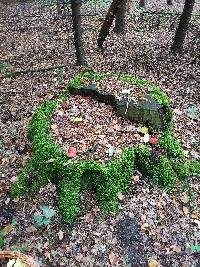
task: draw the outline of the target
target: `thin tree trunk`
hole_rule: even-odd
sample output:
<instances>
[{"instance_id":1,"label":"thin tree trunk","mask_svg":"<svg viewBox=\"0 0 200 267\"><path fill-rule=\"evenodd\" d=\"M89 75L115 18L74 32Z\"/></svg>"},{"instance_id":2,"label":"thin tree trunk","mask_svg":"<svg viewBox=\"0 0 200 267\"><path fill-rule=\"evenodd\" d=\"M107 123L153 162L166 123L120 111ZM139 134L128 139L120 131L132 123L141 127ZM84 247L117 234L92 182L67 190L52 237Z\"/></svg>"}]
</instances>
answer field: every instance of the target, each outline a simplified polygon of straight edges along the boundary
<instances>
[{"instance_id":1,"label":"thin tree trunk","mask_svg":"<svg viewBox=\"0 0 200 267\"><path fill-rule=\"evenodd\" d=\"M80 12L81 4L81 0L71 0L72 17L73 23L74 40L76 52L77 61L77 65L86 65L85 55L82 41L82 37L81 22Z\"/></svg>"},{"instance_id":2,"label":"thin tree trunk","mask_svg":"<svg viewBox=\"0 0 200 267\"><path fill-rule=\"evenodd\" d=\"M101 48L106 38L109 34L109 31L114 19L119 7L120 7L121 1L122 0L113 0L113 1L110 6L104 21L100 31L99 34L97 41L98 47L100 47Z\"/></svg>"},{"instance_id":3,"label":"thin tree trunk","mask_svg":"<svg viewBox=\"0 0 200 267\"><path fill-rule=\"evenodd\" d=\"M172 0L167 0L167 5L172 5L172 3L173 5Z\"/></svg>"},{"instance_id":4,"label":"thin tree trunk","mask_svg":"<svg viewBox=\"0 0 200 267\"><path fill-rule=\"evenodd\" d=\"M126 14L127 0L121 0L121 3L116 14L116 16L114 32L118 34L123 34L125 31L125 20Z\"/></svg>"},{"instance_id":5,"label":"thin tree trunk","mask_svg":"<svg viewBox=\"0 0 200 267\"><path fill-rule=\"evenodd\" d=\"M140 0L139 5L140 8L145 8L145 0Z\"/></svg>"},{"instance_id":6,"label":"thin tree trunk","mask_svg":"<svg viewBox=\"0 0 200 267\"><path fill-rule=\"evenodd\" d=\"M187 30L188 30L189 25L193 9L195 1L196 0L185 0L184 8L180 18L179 24L176 30L176 31L172 46L171 47L171 51L174 53L180 53L183 49L183 45Z\"/></svg>"}]
</instances>

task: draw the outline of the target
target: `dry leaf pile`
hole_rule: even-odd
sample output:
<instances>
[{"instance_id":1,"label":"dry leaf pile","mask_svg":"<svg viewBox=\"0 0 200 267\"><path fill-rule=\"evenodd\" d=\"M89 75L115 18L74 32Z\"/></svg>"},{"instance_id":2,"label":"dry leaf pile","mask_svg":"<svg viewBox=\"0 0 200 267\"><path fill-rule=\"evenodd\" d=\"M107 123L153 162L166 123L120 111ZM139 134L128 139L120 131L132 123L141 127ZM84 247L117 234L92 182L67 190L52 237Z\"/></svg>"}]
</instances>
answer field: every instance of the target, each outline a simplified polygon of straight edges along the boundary
<instances>
[{"instance_id":1,"label":"dry leaf pile","mask_svg":"<svg viewBox=\"0 0 200 267\"><path fill-rule=\"evenodd\" d=\"M120 157L123 148L136 145L143 141L139 134L140 126L120 117L115 114L112 107L103 103L99 103L95 100L88 97L72 96L56 109L53 118L51 128L55 138L62 147L67 152L70 147L75 147L77 151L77 156L81 158L79 159L94 160L104 163L116 157Z\"/></svg>"}]
</instances>

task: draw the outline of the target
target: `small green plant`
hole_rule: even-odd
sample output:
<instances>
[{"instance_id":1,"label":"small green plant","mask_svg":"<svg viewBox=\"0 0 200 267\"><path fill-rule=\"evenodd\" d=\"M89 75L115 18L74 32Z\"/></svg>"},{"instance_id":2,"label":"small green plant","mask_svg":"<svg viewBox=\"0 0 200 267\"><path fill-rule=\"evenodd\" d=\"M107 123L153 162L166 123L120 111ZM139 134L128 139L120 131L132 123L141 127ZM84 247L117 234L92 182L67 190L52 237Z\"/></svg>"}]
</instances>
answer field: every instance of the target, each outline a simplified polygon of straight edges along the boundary
<instances>
[{"instance_id":1,"label":"small green plant","mask_svg":"<svg viewBox=\"0 0 200 267\"><path fill-rule=\"evenodd\" d=\"M41 214L34 214L34 219L38 227L49 225L51 223L51 219L56 213L57 212L53 209L48 208L50 207L45 206L41 207L41 208L43 212L42 216Z\"/></svg>"},{"instance_id":2,"label":"small green plant","mask_svg":"<svg viewBox=\"0 0 200 267\"><path fill-rule=\"evenodd\" d=\"M5 243L3 231L1 229L0 234L0 249L2 249Z\"/></svg>"},{"instance_id":3,"label":"small green plant","mask_svg":"<svg viewBox=\"0 0 200 267\"><path fill-rule=\"evenodd\" d=\"M131 267L132 266L130 257L127 255L125 255L124 259L127 267Z\"/></svg>"},{"instance_id":4,"label":"small green plant","mask_svg":"<svg viewBox=\"0 0 200 267\"><path fill-rule=\"evenodd\" d=\"M12 67L10 63L2 62L0 64L0 71L1 73L5 73Z\"/></svg>"},{"instance_id":5,"label":"small green plant","mask_svg":"<svg viewBox=\"0 0 200 267\"><path fill-rule=\"evenodd\" d=\"M0 64L0 73L4 75L4 77L13 78L14 78L18 75L17 74L14 70L13 72L12 65L9 63L3 62L1 63Z\"/></svg>"},{"instance_id":6,"label":"small green plant","mask_svg":"<svg viewBox=\"0 0 200 267\"><path fill-rule=\"evenodd\" d=\"M191 248L192 253L193 252L200 253L200 245L192 245Z\"/></svg>"},{"instance_id":7,"label":"small green plant","mask_svg":"<svg viewBox=\"0 0 200 267\"><path fill-rule=\"evenodd\" d=\"M21 246L15 245L14 245L11 247L12 251L20 252L21 253L25 253L29 250L29 246L26 244Z\"/></svg>"},{"instance_id":8,"label":"small green plant","mask_svg":"<svg viewBox=\"0 0 200 267\"><path fill-rule=\"evenodd\" d=\"M0 231L0 249L2 249L6 242L6 236L11 232L12 232L15 227L16 227L17 223L16 219L13 218L11 224L9 224L2 229Z\"/></svg>"}]
</instances>

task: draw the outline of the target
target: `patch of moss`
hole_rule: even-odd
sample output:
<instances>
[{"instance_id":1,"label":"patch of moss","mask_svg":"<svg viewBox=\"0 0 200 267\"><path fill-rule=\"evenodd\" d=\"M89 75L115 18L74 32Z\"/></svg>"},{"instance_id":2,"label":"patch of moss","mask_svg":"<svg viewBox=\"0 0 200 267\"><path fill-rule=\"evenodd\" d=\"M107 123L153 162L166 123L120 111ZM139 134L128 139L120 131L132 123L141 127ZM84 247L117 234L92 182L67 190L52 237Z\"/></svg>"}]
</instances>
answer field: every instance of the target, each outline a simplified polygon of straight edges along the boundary
<instances>
[{"instance_id":1,"label":"patch of moss","mask_svg":"<svg viewBox=\"0 0 200 267\"><path fill-rule=\"evenodd\" d=\"M163 186L168 191L172 191L176 186L176 184L178 180L177 174L174 170L169 159L165 156L160 156L158 163L153 170L154 173L152 177L157 183Z\"/></svg>"},{"instance_id":2,"label":"patch of moss","mask_svg":"<svg viewBox=\"0 0 200 267\"><path fill-rule=\"evenodd\" d=\"M180 143L172 134L169 130L166 130L162 135L159 141L159 145L164 149L165 149L169 156L175 158L184 158L184 151Z\"/></svg>"},{"instance_id":3,"label":"patch of moss","mask_svg":"<svg viewBox=\"0 0 200 267\"><path fill-rule=\"evenodd\" d=\"M200 178L200 160L192 160L188 162L189 173L190 177L192 175L198 175Z\"/></svg>"}]
</instances>

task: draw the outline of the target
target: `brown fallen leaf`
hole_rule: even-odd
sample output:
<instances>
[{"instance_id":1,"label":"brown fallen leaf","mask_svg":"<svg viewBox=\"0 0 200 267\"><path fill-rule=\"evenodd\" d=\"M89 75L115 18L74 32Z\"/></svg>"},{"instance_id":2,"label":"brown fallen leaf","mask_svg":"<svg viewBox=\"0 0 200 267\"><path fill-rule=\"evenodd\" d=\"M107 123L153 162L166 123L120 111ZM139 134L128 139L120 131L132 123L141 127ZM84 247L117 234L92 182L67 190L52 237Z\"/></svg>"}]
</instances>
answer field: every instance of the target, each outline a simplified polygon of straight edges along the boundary
<instances>
[{"instance_id":1,"label":"brown fallen leaf","mask_svg":"<svg viewBox=\"0 0 200 267\"><path fill-rule=\"evenodd\" d=\"M147 224L145 221L145 223L141 225L141 229L143 230L147 230L145 229L149 228L148 222Z\"/></svg>"},{"instance_id":2,"label":"brown fallen leaf","mask_svg":"<svg viewBox=\"0 0 200 267\"><path fill-rule=\"evenodd\" d=\"M188 215L189 213L189 208L185 206L183 206L183 211L185 215Z\"/></svg>"},{"instance_id":3,"label":"brown fallen leaf","mask_svg":"<svg viewBox=\"0 0 200 267\"><path fill-rule=\"evenodd\" d=\"M118 265L119 259L118 255L114 254L116 253L111 252L109 255L109 259L111 266L116 266L117 263Z\"/></svg>"},{"instance_id":4,"label":"brown fallen leaf","mask_svg":"<svg viewBox=\"0 0 200 267\"><path fill-rule=\"evenodd\" d=\"M58 233L59 240L62 240L64 236L64 233L61 229Z\"/></svg>"},{"instance_id":5,"label":"brown fallen leaf","mask_svg":"<svg viewBox=\"0 0 200 267\"><path fill-rule=\"evenodd\" d=\"M57 129L57 125L56 124L52 124L51 127L52 130L56 130Z\"/></svg>"},{"instance_id":6,"label":"brown fallen leaf","mask_svg":"<svg viewBox=\"0 0 200 267\"><path fill-rule=\"evenodd\" d=\"M198 225L199 230L200 228L200 220L194 219L193 222Z\"/></svg>"},{"instance_id":7,"label":"brown fallen leaf","mask_svg":"<svg viewBox=\"0 0 200 267\"><path fill-rule=\"evenodd\" d=\"M181 253L181 247L176 245L173 245L172 247L174 252L179 253Z\"/></svg>"},{"instance_id":8,"label":"brown fallen leaf","mask_svg":"<svg viewBox=\"0 0 200 267\"><path fill-rule=\"evenodd\" d=\"M137 175L133 176L134 183L135 182L139 182L140 178L140 176L138 175Z\"/></svg>"},{"instance_id":9,"label":"brown fallen leaf","mask_svg":"<svg viewBox=\"0 0 200 267\"><path fill-rule=\"evenodd\" d=\"M158 261L154 259L153 259L149 261L148 264L149 267L159 267L160 265Z\"/></svg>"},{"instance_id":10,"label":"brown fallen leaf","mask_svg":"<svg viewBox=\"0 0 200 267\"><path fill-rule=\"evenodd\" d=\"M79 253L79 254L75 256L75 259L79 262L81 262L83 258L83 254Z\"/></svg>"},{"instance_id":11,"label":"brown fallen leaf","mask_svg":"<svg viewBox=\"0 0 200 267\"><path fill-rule=\"evenodd\" d=\"M191 218L200 220L200 213L195 211L193 213L192 211Z\"/></svg>"},{"instance_id":12,"label":"brown fallen leaf","mask_svg":"<svg viewBox=\"0 0 200 267\"><path fill-rule=\"evenodd\" d=\"M184 193L183 194L181 198L181 201L186 204L187 203L189 202L189 196L186 192Z\"/></svg>"},{"instance_id":13,"label":"brown fallen leaf","mask_svg":"<svg viewBox=\"0 0 200 267\"><path fill-rule=\"evenodd\" d=\"M182 111L178 109L175 109L173 110L175 114L180 115L182 115L183 112Z\"/></svg>"},{"instance_id":14,"label":"brown fallen leaf","mask_svg":"<svg viewBox=\"0 0 200 267\"><path fill-rule=\"evenodd\" d=\"M118 192L117 196L120 201L122 201L124 199L124 195L120 192Z\"/></svg>"}]
</instances>

